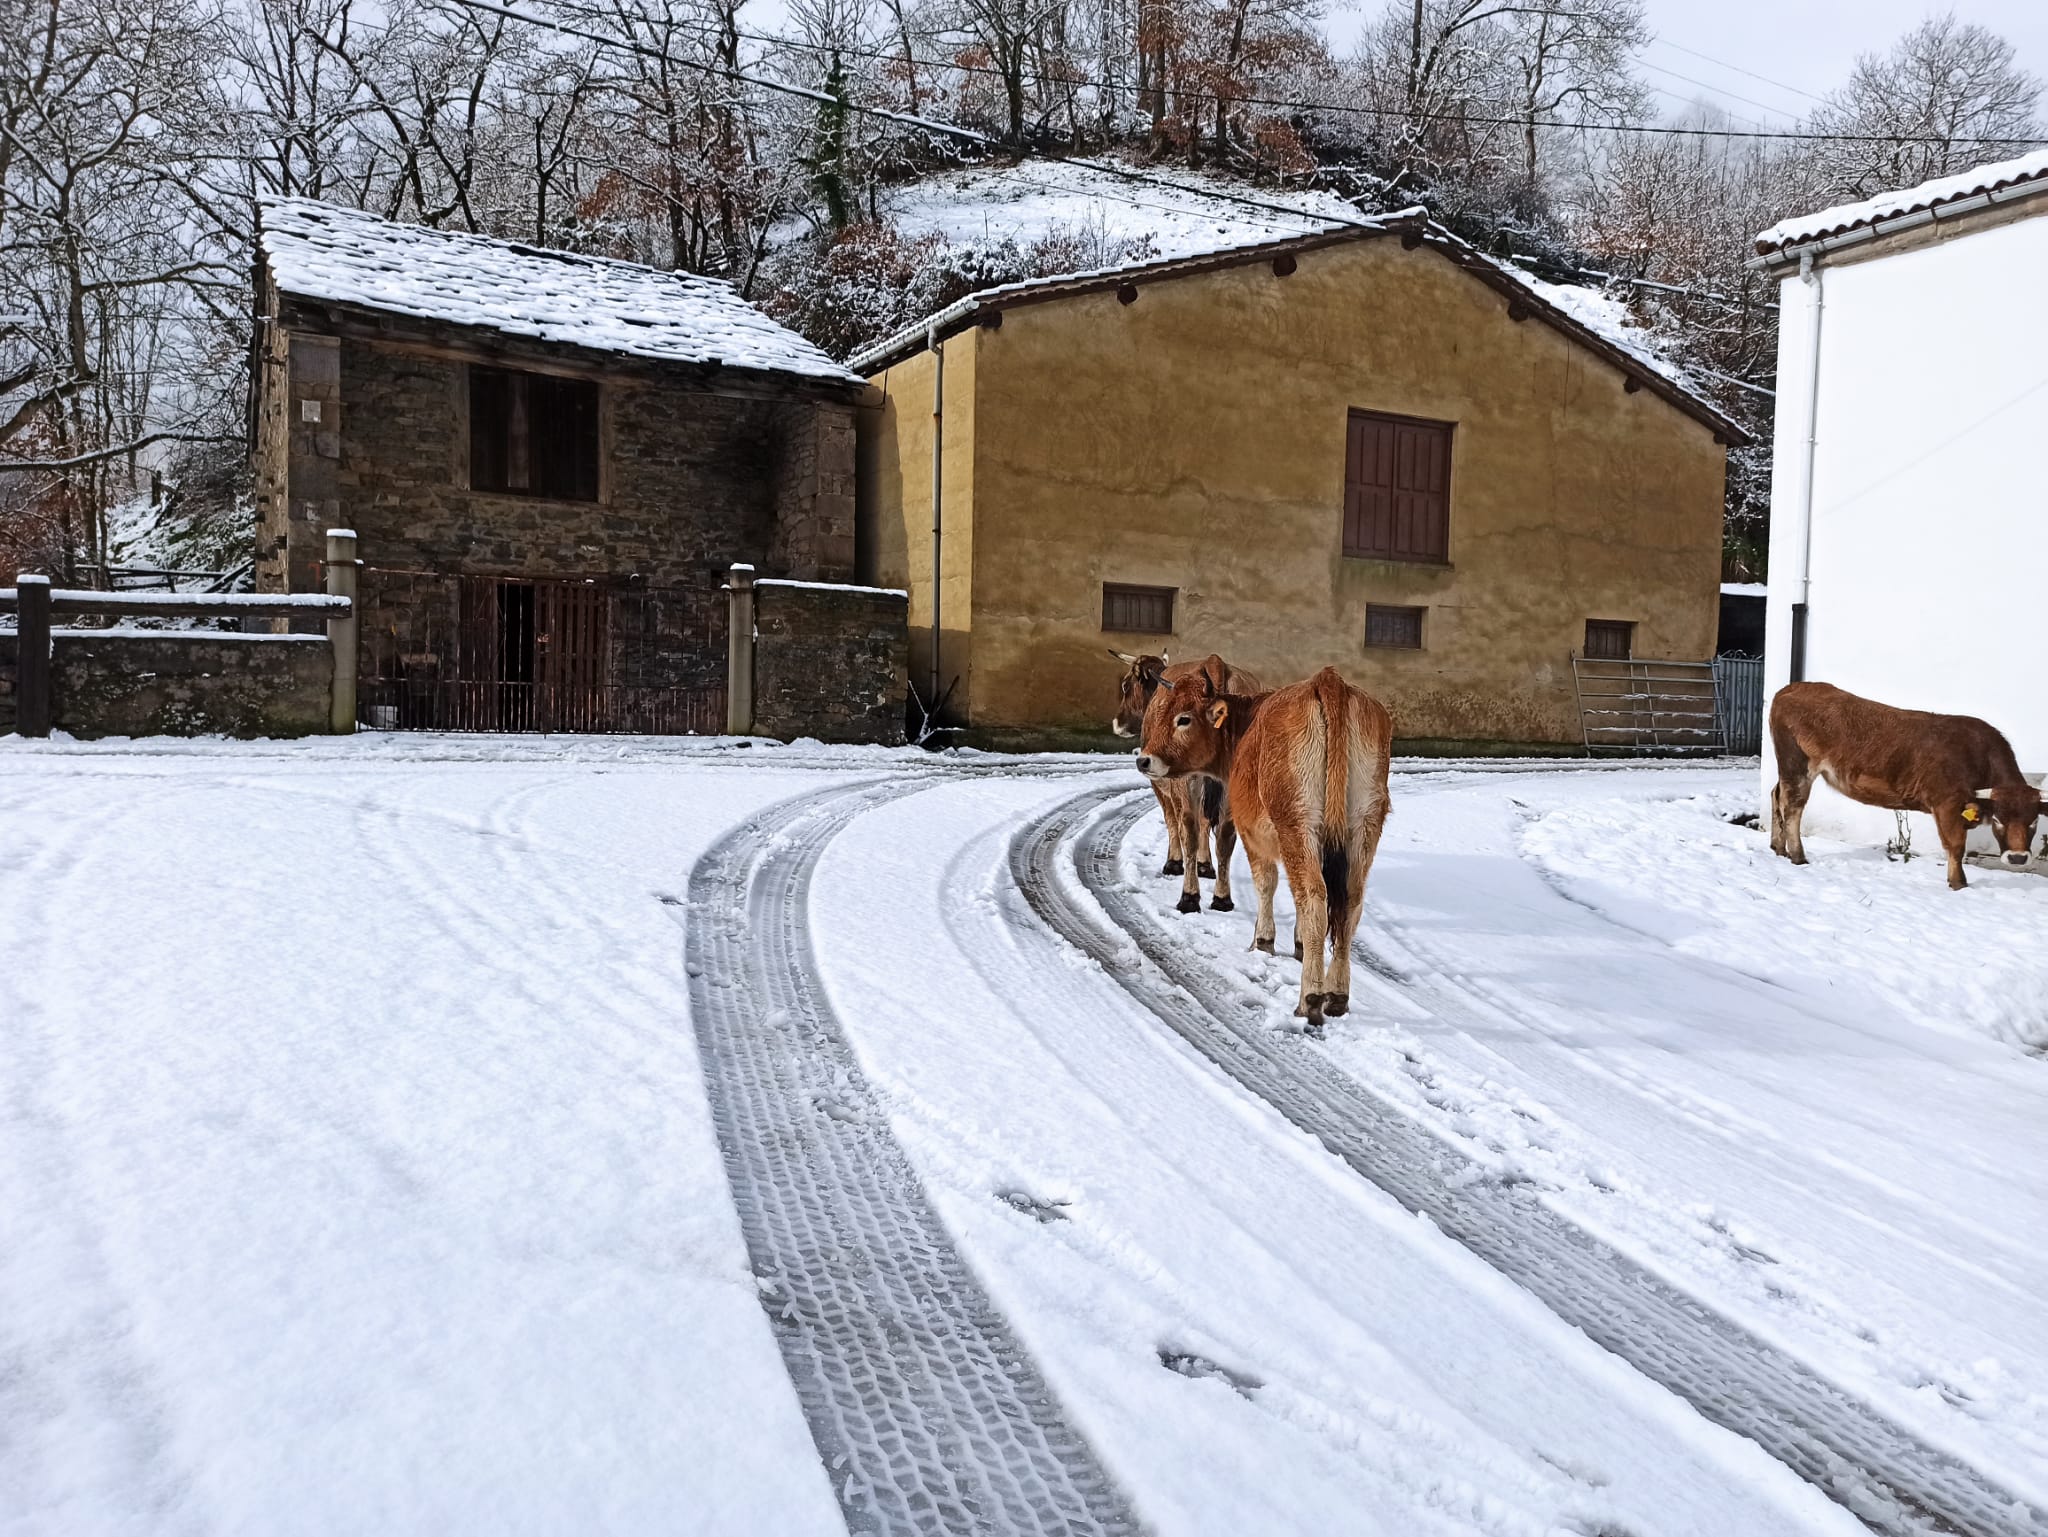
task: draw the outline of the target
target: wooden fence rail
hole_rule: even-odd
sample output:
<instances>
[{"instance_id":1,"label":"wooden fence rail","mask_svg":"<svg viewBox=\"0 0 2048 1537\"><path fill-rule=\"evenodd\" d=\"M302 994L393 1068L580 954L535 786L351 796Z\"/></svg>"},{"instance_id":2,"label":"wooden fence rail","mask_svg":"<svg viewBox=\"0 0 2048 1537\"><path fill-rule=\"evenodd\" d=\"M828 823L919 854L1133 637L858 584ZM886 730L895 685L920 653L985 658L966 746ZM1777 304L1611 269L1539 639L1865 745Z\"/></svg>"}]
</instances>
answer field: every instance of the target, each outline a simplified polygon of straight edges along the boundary
<instances>
[{"instance_id":1,"label":"wooden fence rail","mask_svg":"<svg viewBox=\"0 0 2048 1537\"><path fill-rule=\"evenodd\" d=\"M287 619L324 619L334 654L334 731L353 730L356 665L354 534L337 530L328 534L329 587L329 594L187 594L118 592L52 588L49 577L22 573L14 588L0 588L0 614L17 614L16 734L26 737L48 737L53 724L51 629L53 619L69 617Z\"/></svg>"}]
</instances>

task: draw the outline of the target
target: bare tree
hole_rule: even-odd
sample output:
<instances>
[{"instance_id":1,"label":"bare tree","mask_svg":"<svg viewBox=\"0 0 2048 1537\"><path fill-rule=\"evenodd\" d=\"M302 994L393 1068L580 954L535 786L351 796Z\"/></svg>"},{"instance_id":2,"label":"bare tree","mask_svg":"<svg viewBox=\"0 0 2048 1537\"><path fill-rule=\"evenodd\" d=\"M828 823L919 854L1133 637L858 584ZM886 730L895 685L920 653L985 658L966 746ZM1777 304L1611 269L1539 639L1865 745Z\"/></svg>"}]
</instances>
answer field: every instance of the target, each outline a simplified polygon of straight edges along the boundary
<instances>
[{"instance_id":1,"label":"bare tree","mask_svg":"<svg viewBox=\"0 0 2048 1537\"><path fill-rule=\"evenodd\" d=\"M1848 85L1831 94L1807 126L1818 132L1875 137L1877 142L1842 142L1823 146L1814 160L1818 190L1828 197L1858 198L1949 174L2017 153L2021 143L2042 135L2037 110L2042 82L2018 66L2012 45L1994 32L1946 13L1926 19L1884 55L1859 55Z\"/></svg>"}]
</instances>

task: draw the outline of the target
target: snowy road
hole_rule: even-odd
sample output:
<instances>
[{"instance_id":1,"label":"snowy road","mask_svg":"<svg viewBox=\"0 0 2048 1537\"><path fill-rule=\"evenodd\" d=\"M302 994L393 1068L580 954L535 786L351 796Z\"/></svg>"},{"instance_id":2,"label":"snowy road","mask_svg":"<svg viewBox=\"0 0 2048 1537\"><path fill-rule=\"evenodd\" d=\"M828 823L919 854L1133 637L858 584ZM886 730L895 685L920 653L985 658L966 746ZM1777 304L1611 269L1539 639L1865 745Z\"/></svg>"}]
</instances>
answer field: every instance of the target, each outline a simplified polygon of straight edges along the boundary
<instances>
[{"instance_id":1,"label":"snowy road","mask_svg":"<svg viewBox=\"0 0 2048 1537\"><path fill-rule=\"evenodd\" d=\"M1987 871L1960 900L1914 865L1841 849L1794 873L1725 816L1753 795L1753 770L1404 771L1374 885L1357 1006L1319 1045L1289 1034L1290 962L1245 953L1249 914L1173 914L1153 818L1122 823L1127 773L1062 762L684 744L425 740L0 750L0 1181L23 1196L0 1213L0 1532L810 1532L917 1525L918 1498L959 1502L925 1529L1010 1531L1061 1508L1068 1528L1223 1533L1818 1533L1880 1530L2036 1531L2048 1456L2048 1063L2044 1060L2048 882ZM1420 1218L1161 1017L1178 1009L1224 1014L1253 1063L1312 1058L1331 1137L1449 1203ZM1456 1211L1506 1212L1637 1274L1655 1305L1588 1323L1530 1256L1487 1255ZM1755 1402L1699 1406L1703 1338L1720 1382ZM1094 938L1078 947L1040 919L1049 891Z\"/></svg>"}]
</instances>

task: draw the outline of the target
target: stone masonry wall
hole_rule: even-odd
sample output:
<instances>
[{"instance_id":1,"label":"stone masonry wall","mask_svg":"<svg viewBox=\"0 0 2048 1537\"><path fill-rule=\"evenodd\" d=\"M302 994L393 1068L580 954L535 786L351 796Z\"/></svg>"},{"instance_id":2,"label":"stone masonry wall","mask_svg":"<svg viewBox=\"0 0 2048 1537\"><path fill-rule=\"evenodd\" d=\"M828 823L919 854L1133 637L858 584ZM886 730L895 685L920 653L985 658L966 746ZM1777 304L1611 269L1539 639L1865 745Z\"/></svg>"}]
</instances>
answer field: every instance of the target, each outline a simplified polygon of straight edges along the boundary
<instances>
[{"instance_id":1,"label":"stone masonry wall","mask_svg":"<svg viewBox=\"0 0 2048 1537\"><path fill-rule=\"evenodd\" d=\"M613 681L686 689L723 683L725 642L724 571L737 560L801 579L845 579L853 568L853 430L851 407L763 386L717 390L685 372L626 364L594 372L600 383L600 497L591 503L469 490L467 355L444 344L384 342L344 333L338 344L293 332L290 349L289 573L292 590L318 590L318 561L327 526L353 527L366 565L361 609L364 675L423 675L450 666L454 574L596 581L611 591ZM591 360L477 353L478 361L592 374ZM301 421L312 401L321 421Z\"/></svg>"},{"instance_id":2,"label":"stone masonry wall","mask_svg":"<svg viewBox=\"0 0 2048 1537\"><path fill-rule=\"evenodd\" d=\"M329 730L334 651L325 637L253 635L203 631L58 629L52 633L52 689L55 729L79 737L219 734L240 737L295 737ZM14 730L18 636L0 632L0 733Z\"/></svg>"},{"instance_id":3,"label":"stone masonry wall","mask_svg":"<svg viewBox=\"0 0 2048 1537\"><path fill-rule=\"evenodd\" d=\"M834 742L901 743L904 739L908 654L907 597L903 592L867 587L810 585L766 580L756 583L755 731L779 738L811 737Z\"/></svg>"}]
</instances>

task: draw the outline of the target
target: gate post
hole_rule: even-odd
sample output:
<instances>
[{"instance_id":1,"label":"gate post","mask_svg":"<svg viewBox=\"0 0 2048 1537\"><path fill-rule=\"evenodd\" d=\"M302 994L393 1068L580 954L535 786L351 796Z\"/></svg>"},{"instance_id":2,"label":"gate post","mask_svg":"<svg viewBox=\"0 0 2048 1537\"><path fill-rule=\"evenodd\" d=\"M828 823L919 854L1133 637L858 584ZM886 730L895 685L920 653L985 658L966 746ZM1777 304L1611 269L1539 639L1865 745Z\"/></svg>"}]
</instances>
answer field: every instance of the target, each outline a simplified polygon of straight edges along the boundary
<instances>
[{"instance_id":1,"label":"gate post","mask_svg":"<svg viewBox=\"0 0 2048 1537\"><path fill-rule=\"evenodd\" d=\"M326 630L333 650L333 683L331 701L330 731L340 735L354 732L357 710L358 636L358 560L356 556L356 535L352 530L330 529L326 531L326 589L329 595L348 598L350 604L346 613L329 616Z\"/></svg>"},{"instance_id":2,"label":"gate post","mask_svg":"<svg viewBox=\"0 0 2048 1537\"><path fill-rule=\"evenodd\" d=\"M726 732L730 735L749 735L754 729L755 569L751 564L732 564L725 589L728 595L728 644Z\"/></svg>"},{"instance_id":3,"label":"gate post","mask_svg":"<svg viewBox=\"0 0 2048 1537\"><path fill-rule=\"evenodd\" d=\"M17 649L16 733L23 737L49 737L52 728L53 710L51 687L51 584L49 576L24 574L17 576L18 624Z\"/></svg>"}]
</instances>

